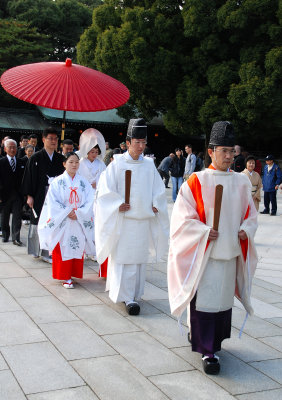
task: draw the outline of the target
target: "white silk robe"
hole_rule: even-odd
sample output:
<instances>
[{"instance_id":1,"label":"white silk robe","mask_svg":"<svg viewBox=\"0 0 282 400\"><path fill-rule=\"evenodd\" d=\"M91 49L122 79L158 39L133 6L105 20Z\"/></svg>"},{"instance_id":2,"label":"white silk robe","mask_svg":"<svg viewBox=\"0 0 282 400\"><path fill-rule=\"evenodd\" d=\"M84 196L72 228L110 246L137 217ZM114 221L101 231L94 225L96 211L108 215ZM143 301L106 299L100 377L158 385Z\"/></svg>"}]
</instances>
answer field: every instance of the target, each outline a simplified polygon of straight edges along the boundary
<instances>
[{"instance_id":1,"label":"white silk robe","mask_svg":"<svg viewBox=\"0 0 282 400\"><path fill-rule=\"evenodd\" d=\"M86 179L87 179L90 184L96 183L96 187L97 187L101 173L106 169L104 162L96 158L93 162L91 162L86 158L82 158L80 161L80 166L78 172L81 175Z\"/></svg>"},{"instance_id":2,"label":"white silk robe","mask_svg":"<svg viewBox=\"0 0 282 400\"><path fill-rule=\"evenodd\" d=\"M74 258L81 259L84 253L91 254L95 254L94 237L93 211L94 193L92 188L86 179L78 174L72 179L66 171L63 174L55 178L50 185L45 200L38 224L38 233L40 241L40 248L52 251L59 242L63 261L69 260ZM78 220L72 220L67 216L74 208Z\"/></svg>"},{"instance_id":3,"label":"white silk robe","mask_svg":"<svg viewBox=\"0 0 282 400\"><path fill-rule=\"evenodd\" d=\"M251 197L250 183L245 175L232 172L221 172L212 168L195 173L182 185L173 209L171 220L170 245L168 261L168 286L171 311L175 316L180 317L196 293L207 266L212 267L210 260L218 261L221 266L232 264L232 260L236 259L236 266L235 283L228 280L228 274L217 274L216 279L210 272L208 280L214 279L214 287L218 287L223 293L234 290L236 285L236 294L249 314L253 313L250 301L250 293L252 278L254 274L257 262L257 256L254 244L254 237L257 227L257 213ZM214 241L208 242L208 237L213 221L215 187L218 183L223 185L223 193L219 227L219 237ZM213 296L212 292L205 291L206 308L203 308L203 300L199 311L217 312L207 300ZM239 241L238 234L239 230L244 230L249 238L244 241ZM222 303L221 310L226 309Z\"/></svg>"},{"instance_id":4,"label":"white silk robe","mask_svg":"<svg viewBox=\"0 0 282 400\"><path fill-rule=\"evenodd\" d=\"M144 264L148 262L159 262L166 254L168 247L169 223L166 198L165 187L152 160L148 158L135 161L126 153L120 155L116 155L113 162L106 169L101 176L96 194L95 217L95 242L98 262L102 263L109 256L107 284L107 289L110 289L111 275L115 273L115 264ZM126 212L120 212L119 207L125 200L125 170L132 170L130 200L130 210ZM158 214L153 213L152 206L158 208Z\"/></svg>"}]
</instances>

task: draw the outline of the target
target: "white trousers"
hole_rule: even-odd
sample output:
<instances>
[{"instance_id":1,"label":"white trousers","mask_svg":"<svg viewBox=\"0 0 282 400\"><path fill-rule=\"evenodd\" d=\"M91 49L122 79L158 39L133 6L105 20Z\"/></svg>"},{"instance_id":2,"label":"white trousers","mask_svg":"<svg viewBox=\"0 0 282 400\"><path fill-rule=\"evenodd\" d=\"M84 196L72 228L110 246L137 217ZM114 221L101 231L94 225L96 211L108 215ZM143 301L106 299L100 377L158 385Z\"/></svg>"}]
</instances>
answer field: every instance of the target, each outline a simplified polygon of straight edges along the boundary
<instances>
[{"instance_id":1,"label":"white trousers","mask_svg":"<svg viewBox=\"0 0 282 400\"><path fill-rule=\"evenodd\" d=\"M144 293L145 280L146 272L146 264L115 264L111 270L109 286L109 296L111 300L115 303L120 302L129 302L135 300L139 300Z\"/></svg>"}]
</instances>

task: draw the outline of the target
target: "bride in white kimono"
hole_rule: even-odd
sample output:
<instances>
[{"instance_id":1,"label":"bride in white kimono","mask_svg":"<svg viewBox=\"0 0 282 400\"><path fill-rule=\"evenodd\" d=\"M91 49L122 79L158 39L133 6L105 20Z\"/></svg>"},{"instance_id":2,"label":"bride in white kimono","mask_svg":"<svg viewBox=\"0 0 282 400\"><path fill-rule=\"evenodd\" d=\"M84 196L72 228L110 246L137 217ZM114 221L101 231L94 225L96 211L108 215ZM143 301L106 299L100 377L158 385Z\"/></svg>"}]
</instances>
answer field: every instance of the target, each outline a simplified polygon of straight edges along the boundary
<instances>
[{"instance_id":1,"label":"bride in white kimono","mask_svg":"<svg viewBox=\"0 0 282 400\"><path fill-rule=\"evenodd\" d=\"M103 135L97 130L93 128L89 128L81 134L79 143L81 160L80 161L79 174L86 178L91 185L95 193L101 173L107 168L103 161L105 154L106 150L105 141Z\"/></svg>"},{"instance_id":2,"label":"bride in white kimono","mask_svg":"<svg viewBox=\"0 0 282 400\"><path fill-rule=\"evenodd\" d=\"M77 173L79 166L79 157L74 153L67 153L64 165L66 171L61 175L55 178L50 185L39 220L38 231L41 247L52 252L52 266L54 279L64 280L63 286L66 288L73 288L73 282L71 277L82 278L83 274L83 259L84 253L91 254L95 254L93 212L94 192L87 180Z\"/></svg>"},{"instance_id":3,"label":"bride in white kimono","mask_svg":"<svg viewBox=\"0 0 282 400\"><path fill-rule=\"evenodd\" d=\"M80 137L79 143L80 153L80 166L78 172L81 175L89 182L93 189L95 199L96 188L97 188L101 173L107 168L103 161L105 155L106 149L105 141L103 135L97 130L93 128L89 128L82 133ZM86 258L91 258L94 262L96 259L96 251L93 257L89 257L89 253L86 253ZM93 218L95 223L94 213L93 211Z\"/></svg>"}]
</instances>

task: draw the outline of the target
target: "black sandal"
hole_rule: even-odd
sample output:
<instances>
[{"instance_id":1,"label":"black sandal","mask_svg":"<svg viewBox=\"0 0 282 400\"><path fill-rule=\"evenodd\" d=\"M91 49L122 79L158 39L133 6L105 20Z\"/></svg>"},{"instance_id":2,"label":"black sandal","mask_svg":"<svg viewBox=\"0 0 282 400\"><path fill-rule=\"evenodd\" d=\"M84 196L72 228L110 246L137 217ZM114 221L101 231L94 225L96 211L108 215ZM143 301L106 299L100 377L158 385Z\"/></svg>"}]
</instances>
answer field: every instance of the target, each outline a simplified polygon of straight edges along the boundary
<instances>
[{"instance_id":1,"label":"black sandal","mask_svg":"<svg viewBox=\"0 0 282 400\"><path fill-rule=\"evenodd\" d=\"M213 356L215 357L210 357L203 355L202 357L202 361L204 372L207 374L216 375L220 372L220 368L219 357L215 355Z\"/></svg>"}]
</instances>

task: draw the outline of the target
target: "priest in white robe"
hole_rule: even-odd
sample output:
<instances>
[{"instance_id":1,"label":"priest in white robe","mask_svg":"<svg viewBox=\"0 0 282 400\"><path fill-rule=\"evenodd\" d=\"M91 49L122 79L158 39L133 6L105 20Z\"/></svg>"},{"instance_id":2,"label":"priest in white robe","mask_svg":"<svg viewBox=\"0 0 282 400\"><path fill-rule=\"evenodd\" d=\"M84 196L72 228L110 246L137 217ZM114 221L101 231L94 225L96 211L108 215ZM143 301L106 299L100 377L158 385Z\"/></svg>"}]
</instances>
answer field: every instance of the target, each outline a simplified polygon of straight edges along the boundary
<instances>
[{"instance_id":1,"label":"priest in white robe","mask_svg":"<svg viewBox=\"0 0 282 400\"><path fill-rule=\"evenodd\" d=\"M166 254L168 245L168 238L169 224L165 188L152 159L142 157L146 145L147 133L147 127L143 119L132 119L129 124L127 135L127 141L128 151L122 154L115 155L114 160L101 175L96 195L95 226L95 239L98 263L102 263L108 256L108 272L106 288L109 292L110 299L114 302L125 302L127 311L131 315L138 315L140 311L138 301L144 293L146 263L160 262ZM131 170L130 203L125 202L125 170Z\"/></svg>"},{"instance_id":2,"label":"priest in white robe","mask_svg":"<svg viewBox=\"0 0 282 400\"><path fill-rule=\"evenodd\" d=\"M254 237L257 227L257 213L251 195L251 185L246 176L237 173L229 169L233 160L235 139L232 125L226 121L218 121L213 126L208 150L212 163L209 168L191 175L187 181L183 183L175 203L171 219L171 237L168 261L168 282L169 298L172 314L180 318L186 307L188 312L188 324L190 328L188 339L192 345L192 350L201 353L204 371L209 374L217 374L220 370L219 358L215 353L221 349L221 342L225 339L230 337L232 308L235 294L243 304L248 314L254 313L250 301L251 285L257 262L257 256L254 244ZM215 187L219 184L223 186L223 192L218 230L213 229L213 222L215 203Z\"/></svg>"}]
</instances>

